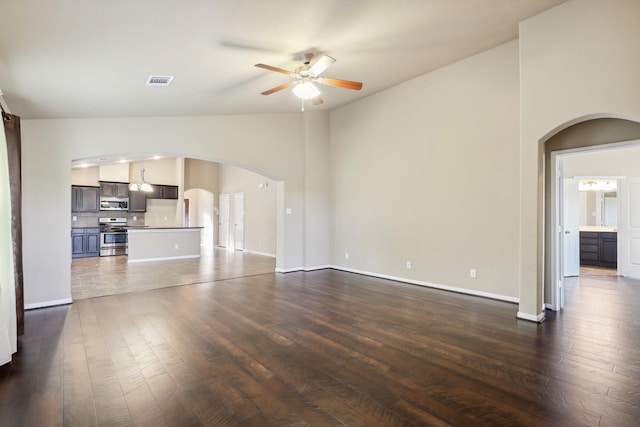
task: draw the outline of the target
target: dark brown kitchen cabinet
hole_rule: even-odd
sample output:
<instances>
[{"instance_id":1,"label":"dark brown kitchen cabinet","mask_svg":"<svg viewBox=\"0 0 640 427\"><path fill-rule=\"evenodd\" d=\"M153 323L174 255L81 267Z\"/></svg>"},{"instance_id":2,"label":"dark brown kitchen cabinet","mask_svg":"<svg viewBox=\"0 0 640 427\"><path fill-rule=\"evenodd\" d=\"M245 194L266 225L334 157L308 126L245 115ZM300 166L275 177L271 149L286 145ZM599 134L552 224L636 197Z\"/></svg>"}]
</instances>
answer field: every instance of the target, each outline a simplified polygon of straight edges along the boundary
<instances>
[{"instance_id":1,"label":"dark brown kitchen cabinet","mask_svg":"<svg viewBox=\"0 0 640 427\"><path fill-rule=\"evenodd\" d=\"M96 227L90 227L86 228L72 228L71 234L72 244L72 258L88 257L99 256L100 248L100 229Z\"/></svg>"},{"instance_id":2,"label":"dark brown kitchen cabinet","mask_svg":"<svg viewBox=\"0 0 640 427\"><path fill-rule=\"evenodd\" d=\"M147 198L150 199L159 199L163 198L163 185L151 184L152 188L151 192L147 193Z\"/></svg>"},{"instance_id":3,"label":"dark brown kitchen cabinet","mask_svg":"<svg viewBox=\"0 0 640 427\"><path fill-rule=\"evenodd\" d=\"M101 197L108 197L125 198L129 197L129 184L120 182L112 182L100 181L100 193Z\"/></svg>"},{"instance_id":4,"label":"dark brown kitchen cabinet","mask_svg":"<svg viewBox=\"0 0 640 427\"><path fill-rule=\"evenodd\" d=\"M147 198L152 199L178 199L179 187L171 185L165 185L151 184L153 191L147 194Z\"/></svg>"},{"instance_id":5,"label":"dark brown kitchen cabinet","mask_svg":"<svg viewBox=\"0 0 640 427\"><path fill-rule=\"evenodd\" d=\"M165 199L178 199L178 186L170 186L166 185L168 186L164 186L163 197Z\"/></svg>"},{"instance_id":6,"label":"dark brown kitchen cabinet","mask_svg":"<svg viewBox=\"0 0 640 427\"><path fill-rule=\"evenodd\" d=\"M72 186L72 204L71 208L72 212L99 212L99 194L100 189L99 187L85 186Z\"/></svg>"},{"instance_id":7,"label":"dark brown kitchen cabinet","mask_svg":"<svg viewBox=\"0 0 640 427\"><path fill-rule=\"evenodd\" d=\"M580 264L583 265L617 268L617 232L606 232L580 231Z\"/></svg>"},{"instance_id":8,"label":"dark brown kitchen cabinet","mask_svg":"<svg viewBox=\"0 0 640 427\"><path fill-rule=\"evenodd\" d=\"M131 191L129 194L129 212L146 212L147 206L147 193L143 191Z\"/></svg>"}]
</instances>

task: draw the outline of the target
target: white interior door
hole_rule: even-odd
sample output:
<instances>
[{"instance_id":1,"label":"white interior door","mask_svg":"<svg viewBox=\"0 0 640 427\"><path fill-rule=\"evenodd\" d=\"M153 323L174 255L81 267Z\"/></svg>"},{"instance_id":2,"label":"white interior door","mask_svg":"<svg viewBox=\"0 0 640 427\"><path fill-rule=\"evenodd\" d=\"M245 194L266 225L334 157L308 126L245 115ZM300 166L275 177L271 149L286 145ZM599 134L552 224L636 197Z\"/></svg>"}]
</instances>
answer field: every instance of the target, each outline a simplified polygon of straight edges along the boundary
<instances>
[{"instance_id":1,"label":"white interior door","mask_svg":"<svg viewBox=\"0 0 640 427\"><path fill-rule=\"evenodd\" d=\"M619 188L619 217L620 221L618 225L618 269L620 275L635 278L640 278L640 178L629 178L621 180Z\"/></svg>"},{"instance_id":2,"label":"white interior door","mask_svg":"<svg viewBox=\"0 0 640 427\"><path fill-rule=\"evenodd\" d=\"M218 241L219 246L227 248L229 245L229 226L230 212L229 205L230 201L229 194L220 194L219 199L219 243Z\"/></svg>"},{"instance_id":3,"label":"white interior door","mask_svg":"<svg viewBox=\"0 0 640 427\"><path fill-rule=\"evenodd\" d=\"M563 189L563 259L563 273L564 277L579 276L580 268L579 224L580 218L580 208L578 185L578 180L565 178Z\"/></svg>"},{"instance_id":4,"label":"white interior door","mask_svg":"<svg viewBox=\"0 0 640 427\"><path fill-rule=\"evenodd\" d=\"M239 192L234 194L234 244L235 250L244 250L244 218L245 214L244 207L244 192Z\"/></svg>"}]
</instances>

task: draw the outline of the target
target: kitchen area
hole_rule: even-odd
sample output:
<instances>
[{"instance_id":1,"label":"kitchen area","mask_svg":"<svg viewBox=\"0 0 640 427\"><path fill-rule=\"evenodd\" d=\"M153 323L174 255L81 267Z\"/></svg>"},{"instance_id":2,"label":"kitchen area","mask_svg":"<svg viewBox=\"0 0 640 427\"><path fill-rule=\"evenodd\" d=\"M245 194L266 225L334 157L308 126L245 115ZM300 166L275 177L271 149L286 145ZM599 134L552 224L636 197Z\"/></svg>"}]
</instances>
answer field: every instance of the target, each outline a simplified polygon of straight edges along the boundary
<instances>
[{"instance_id":1,"label":"kitchen area","mask_svg":"<svg viewBox=\"0 0 640 427\"><path fill-rule=\"evenodd\" d=\"M145 163L129 162L72 168L71 205L71 240L72 258L123 256L128 258L128 262L183 258L200 256L200 231L202 227L182 227L180 195L180 186L172 179L175 174L175 165L179 163L174 159L156 160L153 167L157 177L168 183L150 183L145 180ZM144 233L134 239L138 247L134 249L133 254L139 254L142 246L154 246L153 255L130 257L131 247L129 234L135 231ZM186 244L179 234L188 233L192 237ZM158 240L157 230L163 230L164 239ZM154 235L153 242L146 242L147 236ZM159 253L158 246L164 248Z\"/></svg>"},{"instance_id":2,"label":"kitchen area","mask_svg":"<svg viewBox=\"0 0 640 427\"><path fill-rule=\"evenodd\" d=\"M105 159L101 162L73 161L71 172L71 277L71 291L73 300L213 281L272 272L275 268L275 242L276 230L275 209L276 195L274 181L242 168L203 160L175 157L155 159L148 156L143 160ZM243 211L245 235L244 250L238 251L236 245L218 245L219 206L214 194L243 194L245 202ZM152 191L133 191L130 187L135 183L140 189L145 182L152 187ZM234 217L236 197L231 197L229 220Z\"/></svg>"}]
</instances>

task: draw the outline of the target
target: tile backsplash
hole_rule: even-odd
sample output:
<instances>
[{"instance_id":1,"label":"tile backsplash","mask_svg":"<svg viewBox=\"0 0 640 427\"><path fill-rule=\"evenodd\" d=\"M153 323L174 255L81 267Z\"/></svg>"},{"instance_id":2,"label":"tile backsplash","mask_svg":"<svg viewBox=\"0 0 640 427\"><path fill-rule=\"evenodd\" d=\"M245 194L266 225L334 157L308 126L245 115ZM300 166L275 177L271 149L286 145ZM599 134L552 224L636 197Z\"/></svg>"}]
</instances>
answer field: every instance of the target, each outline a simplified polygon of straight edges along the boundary
<instances>
[{"instance_id":1,"label":"tile backsplash","mask_svg":"<svg viewBox=\"0 0 640 427\"><path fill-rule=\"evenodd\" d=\"M131 213L123 211L102 211L100 212L91 213L83 212L71 212L71 227L98 227L99 223L99 218L104 217L117 217L119 218L124 217L128 218L128 225L135 226L145 226L145 213Z\"/></svg>"}]
</instances>

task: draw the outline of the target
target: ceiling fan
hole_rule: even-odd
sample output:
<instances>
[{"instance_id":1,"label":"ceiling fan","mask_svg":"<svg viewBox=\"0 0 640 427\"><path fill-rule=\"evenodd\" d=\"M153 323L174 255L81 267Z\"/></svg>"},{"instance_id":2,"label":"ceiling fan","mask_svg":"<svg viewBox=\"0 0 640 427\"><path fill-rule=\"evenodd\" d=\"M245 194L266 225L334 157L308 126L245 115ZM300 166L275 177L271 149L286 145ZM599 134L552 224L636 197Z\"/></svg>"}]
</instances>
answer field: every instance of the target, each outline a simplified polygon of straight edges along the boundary
<instances>
[{"instance_id":1,"label":"ceiling fan","mask_svg":"<svg viewBox=\"0 0 640 427\"><path fill-rule=\"evenodd\" d=\"M312 100L313 105L318 105L323 103L319 89L313 83L324 85L355 90L360 90L364 84L358 82L319 76L337 60L327 55L322 55L312 66L310 63L314 53L307 52L302 54L303 65L296 68L295 71L289 71L284 69L263 64L255 64L256 67L284 74L294 78L295 80L275 87L261 93L263 95L268 95L292 87L294 94L303 100Z\"/></svg>"}]
</instances>

